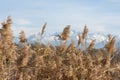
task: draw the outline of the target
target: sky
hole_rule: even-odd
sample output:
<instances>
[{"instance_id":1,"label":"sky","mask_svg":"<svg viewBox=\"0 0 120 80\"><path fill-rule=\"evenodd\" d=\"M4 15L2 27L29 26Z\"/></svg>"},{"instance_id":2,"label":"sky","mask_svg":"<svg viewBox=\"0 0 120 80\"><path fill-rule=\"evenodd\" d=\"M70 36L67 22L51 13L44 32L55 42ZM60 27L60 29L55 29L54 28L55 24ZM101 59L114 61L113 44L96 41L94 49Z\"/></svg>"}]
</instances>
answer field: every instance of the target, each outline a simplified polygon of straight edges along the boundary
<instances>
[{"instance_id":1,"label":"sky","mask_svg":"<svg viewBox=\"0 0 120 80\"><path fill-rule=\"evenodd\" d=\"M11 16L12 20L13 20L12 29L15 34L13 35L19 35L20 31L23 30L25 31L27 35L33 34L39 32L40 32L41 29L45 22L47 22L46 34L47 33L62 32L63 28L67 25L71 25L71 29L79 32L82 31L85 25L86 24L89 29L89 33L97 33L95 32L106 33L115 34L119 35L120 33L120 0L0 0L0 22L1 22L7 19L7 16ZM0 26L1 28L1 24Z\"/></svg>"}]
</instances>

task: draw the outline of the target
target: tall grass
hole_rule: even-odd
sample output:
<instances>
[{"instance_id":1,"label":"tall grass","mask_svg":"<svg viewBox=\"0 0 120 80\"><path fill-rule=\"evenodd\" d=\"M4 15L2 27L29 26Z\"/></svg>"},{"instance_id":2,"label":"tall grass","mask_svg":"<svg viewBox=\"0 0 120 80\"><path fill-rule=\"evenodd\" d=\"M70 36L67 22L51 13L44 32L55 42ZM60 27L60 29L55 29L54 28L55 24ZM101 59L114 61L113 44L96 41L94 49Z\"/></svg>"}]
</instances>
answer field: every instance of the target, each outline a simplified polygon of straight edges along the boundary
<instances>
[{"instance_id":1,"label":"tall grass","mask_svg":"<svg viewBox=\"0 0 120 80\"><path fill-rule=\"evenodd\" d=\"M94 45L96 40L93 40L85 50L84 50L80 48L84 48L84 44L83 46L80 44L83 44L88 32L88 29L86 25L82 34L78 34L79 39L78 41L78 45L75 45L74 40L71 40L71 44L67 45L66 43L69 38L70 30L70 25L66 26L63 30L62 34L59 36L61 39L66 41L64 42L59 45L55 46L50 44L46 45L40 44L32 45L28 43L27 42L24 31L21 31L20 40L20 44L17 44L13 42L13 35L11 29L12 20L9 16L7 20L7 21L2 23L2 27L0 30L0 76L0 80L120 80L120 67L118 59L120 57L116 57L117 53L115 46L115 37L109 36L111 35L108 36L109 40L106 44L106 46L100 49L96 49ZM46 22L41 32L41 35L43 35L46 27ZM22 44L24 44L22 47L18 46ZM81 47L78 46L81 45Z\"/></svg>"}]
</instances>

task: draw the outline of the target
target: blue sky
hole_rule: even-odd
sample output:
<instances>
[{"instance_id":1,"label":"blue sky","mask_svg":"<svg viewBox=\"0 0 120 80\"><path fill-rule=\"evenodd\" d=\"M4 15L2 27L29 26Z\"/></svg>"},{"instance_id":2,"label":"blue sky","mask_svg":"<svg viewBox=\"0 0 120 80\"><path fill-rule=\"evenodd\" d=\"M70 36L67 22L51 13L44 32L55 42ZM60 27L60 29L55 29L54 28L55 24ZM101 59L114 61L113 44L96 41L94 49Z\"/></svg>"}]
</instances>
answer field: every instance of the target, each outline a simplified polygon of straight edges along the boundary
<instances>
[{"instance_id":1,"label":"blue sky","mask_svg":"<svg viewBox=\"0 0 120 80\"><path fill-rule=\"evenodd\" d=\"M101 32L115 34L120 34L120 0L0 0L0 22L7 19L5 18L10 15L12 17L13 21L13 26L12 28L15 34L15 35L19 34L20 30L25 30L27 34L32 34L38 32L40 32L42 26L46 21L47 23L47 27L46 32L49 33L59 32L62 31L65 26L69 24L70 26L71 24L71 28L77 31L82 31L84 27L85 23L88 26L90 33L95 32Z\"/></svg>"}]
</instances>

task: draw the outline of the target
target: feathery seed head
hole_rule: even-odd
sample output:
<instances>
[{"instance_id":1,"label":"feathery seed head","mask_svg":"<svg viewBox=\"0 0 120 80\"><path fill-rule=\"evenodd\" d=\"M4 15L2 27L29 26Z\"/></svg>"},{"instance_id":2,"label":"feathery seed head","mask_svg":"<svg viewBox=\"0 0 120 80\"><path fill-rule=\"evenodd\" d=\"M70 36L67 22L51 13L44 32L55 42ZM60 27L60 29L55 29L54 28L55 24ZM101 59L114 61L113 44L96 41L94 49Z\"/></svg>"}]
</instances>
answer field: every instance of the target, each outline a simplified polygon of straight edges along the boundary
<instances>
[{"instance_id":1,"label":"feathery seed head","mask_svg":"<svg viewBox=\"0 0 120 80\"><path fill-rule=\"evenodd\" d=\"M63 40L67 40L69 38L70 34L70 25L67 25L64 29L61 35L61 37Z\"/></svg>"},{"instance_id":2,"label":"feathery seed head","mask_svg":"<svg viewBox=\"0 0 120 80\"><path fill-rule=\"evenodd\" d=\"M82 39L84 40L86 38L88 31L88 29L86 25L85 24L84 30L82 34Z\"/></svg>"}]
</instances>

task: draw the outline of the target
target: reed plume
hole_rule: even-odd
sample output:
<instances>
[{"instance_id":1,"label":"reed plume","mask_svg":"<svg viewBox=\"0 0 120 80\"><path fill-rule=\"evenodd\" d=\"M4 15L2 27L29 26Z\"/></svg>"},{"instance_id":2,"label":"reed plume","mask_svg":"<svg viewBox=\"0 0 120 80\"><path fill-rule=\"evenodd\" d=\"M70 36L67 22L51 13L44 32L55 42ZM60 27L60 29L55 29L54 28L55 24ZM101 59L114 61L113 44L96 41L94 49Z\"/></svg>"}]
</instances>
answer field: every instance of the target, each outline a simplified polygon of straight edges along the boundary
<instances>
[{"instance_id":1,"label":"reed plume","mask_svg":"<svg viewBox=\"0 0 120 80\"><path fill-rule=\"evenodd\" d=\"M108 40L110 41L112 39L112 35L110 34L108 34Z\"/></svg>"},{"instance_id":2,"label":"reed plume","mask_svg":"<svg viewBox=\"0 0 120 80\"><path fill-rule=\"evenodd\" d=\"M20 41L20 42L24 43L27 42L26 35L25 37L25 33L22 29L20 33L20 39L19 37Z\"/></svg>"},{"instance_id":3,"label":"reed plume","mask_svg":"<svg viewBox=\"0 0 120 80\"><path fill-rule=\"evenodd\" d=\"M115 40L116 42L115 37L113 37L109 39L111 40L109 41L108 42L105 46L106 49L109 54L115 52L116 51L115 44Z\"/></svg>"},{"instance_id":4,"label":"reed plume","mask_svg":"<svg viewBox=\"0 0 120 80\"><path fill-rule=\"evenodd\" d=\"M105 46L107 53L108 53L106 59L106 66L109 67L110 66L111 58L112 60L111 55L116 51L115 44L115 37L112 37L112 38Z\"/></svg>"},{"instance_id":5,"label":"reed plume","mask_svg":"<svg viewBox=\"0 0 120 80\"><path fill-rule=\"evenodd\" d=\"M60 48L59 49L61 53L65 52L67 48L67 43L65 42L60 44Z\"/></svg>"},{"instance_id":6,"label":"reed plume","mask_svg":"<svg viewBox=\"0 0 120 80\"><path fill-rule=\"evenodd\" d=\"M81 36L83 41L82 44L82 50L86 50L87 46L86 39L88 33L88 29L86 25L85 26L83 32L82 31L82 36Z\"/></svg>"},{"instance_id":7,"label":"reed plume","mask_svg":"<svg viewBox=\"0 0 120 80\"><path fill-rule=\"evenodd\" d=\"M89 50L90 50L94 49L96 40L92 40L92 41L89 46L88 49Z\"/></svg>"},{"instance_id":8,"label":"reed plume","mask_svg":"<svg viewBox=\"0 0 120 80\"><path fill-rule=\"evenodd\" d=\"M62 40L67 40L69 38L70 34L70 25L67 25L64 29L61 35Z\"/></svg>"},{"instance_id":9,"label":"reed plume","mask_svg":"<svg viewBox=\"0 0 120 80\"><path fill-rule=\"evenodd\" d=\"M79 32L78 37L78 47L83 41L82 37Z\"/></svg>"},{"instance_id":10,"label":"reed plume","mask_svg":"<svg viewBox=\"0 0 120 80\"><path fill-rule=\"evenodd\" d=\"M86 38L88 31L88 29L86 25L85 24L84 30L82 34L82 39L84 40Z\"/></svg>"},{"instance_id":11,"label":"reed plume","mask_svg":"<svg viewBox=\"0 0 120 80\"><path fill-rule=\"evenodd\" d=\"M7 17L7 22L8 24L12 24L12 20L10 16Z\"/></svg>"}]
</instances>

